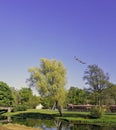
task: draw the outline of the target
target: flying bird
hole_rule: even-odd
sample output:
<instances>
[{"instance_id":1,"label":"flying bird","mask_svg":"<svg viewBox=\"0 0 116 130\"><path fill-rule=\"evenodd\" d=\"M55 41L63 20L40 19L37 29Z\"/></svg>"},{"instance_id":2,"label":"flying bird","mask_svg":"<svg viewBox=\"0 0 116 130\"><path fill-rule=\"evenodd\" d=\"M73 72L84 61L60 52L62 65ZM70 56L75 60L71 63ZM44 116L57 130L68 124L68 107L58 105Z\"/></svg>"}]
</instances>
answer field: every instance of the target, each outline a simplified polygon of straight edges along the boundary
<instances>
[{"instance_id":1,"label":"flying bird","mask_svg":"<svg viewBox=\"0 0 116 130\"><path fill-rule=\"evenodd\" d=\"M74 55L74 59L78 61L78 62L82 64L86 64L86 63L82 61L78 58L75 56Z\"/></svg>"}]
</instances>

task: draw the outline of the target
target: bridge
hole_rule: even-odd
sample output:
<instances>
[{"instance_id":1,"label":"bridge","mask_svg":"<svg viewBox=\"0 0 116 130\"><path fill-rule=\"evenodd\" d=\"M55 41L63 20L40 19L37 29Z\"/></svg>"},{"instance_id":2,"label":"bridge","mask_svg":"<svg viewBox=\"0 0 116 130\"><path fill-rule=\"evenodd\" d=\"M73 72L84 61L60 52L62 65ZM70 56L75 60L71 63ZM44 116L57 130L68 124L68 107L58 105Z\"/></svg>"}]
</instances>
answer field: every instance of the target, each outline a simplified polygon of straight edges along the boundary
<instances>
[{"instance_id":1,"label":"bridge","mask_svg":"<svg viewBox=\"0 0 116 130\"><path fill-rule=\"evenodd\" d=\"M14 107L4 107L0 106L0 112L2 110L6 110L7 112L11 112L13 108Z\"/></svg>"}]
</instances>

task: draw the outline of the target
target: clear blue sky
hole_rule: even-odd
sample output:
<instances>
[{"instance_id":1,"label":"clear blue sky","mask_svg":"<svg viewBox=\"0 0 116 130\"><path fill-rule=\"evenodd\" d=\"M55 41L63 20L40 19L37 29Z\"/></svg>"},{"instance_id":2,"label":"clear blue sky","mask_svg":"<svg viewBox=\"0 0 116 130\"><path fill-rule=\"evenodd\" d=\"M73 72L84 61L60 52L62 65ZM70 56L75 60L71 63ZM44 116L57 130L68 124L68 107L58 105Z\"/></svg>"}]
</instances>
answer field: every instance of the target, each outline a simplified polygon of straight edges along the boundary
<instances>
[{"instance_id":1,"label":"clear blue sky","mask_svg":"<svg viewBox=\"0 0 116 130\"><path fill-rule=\"evenodd\" d=\"M74 56L78 57L89 64L96 64L106 72L108 72L110 76L110 81L116 84L116 20L116 0L0 0L0 81L4 81L10 86L14 87L19 88L27 86L25 82L27 78L29 78L28 68L35 66L39 66L40 64L39 60L42 58L55 59L62 62L67 69L67 87L76 86L82 88L84 87L84 83L82 79L84 72L88 65L83 65L74 60Z\"/></svg>"}]
</instances>

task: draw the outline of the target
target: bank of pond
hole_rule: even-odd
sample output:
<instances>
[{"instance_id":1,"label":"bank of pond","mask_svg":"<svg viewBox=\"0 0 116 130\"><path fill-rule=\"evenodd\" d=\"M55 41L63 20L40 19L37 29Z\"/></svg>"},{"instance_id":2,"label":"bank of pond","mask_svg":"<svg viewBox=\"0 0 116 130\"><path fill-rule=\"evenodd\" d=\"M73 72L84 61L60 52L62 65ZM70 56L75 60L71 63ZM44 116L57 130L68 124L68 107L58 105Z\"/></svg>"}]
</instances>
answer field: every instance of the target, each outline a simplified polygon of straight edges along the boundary
<instances>
[{"instance_id":1,"label":"bank of pond","mask_svg":"<svg viewBox=\"0 0 116 130\"><path fill-rule=\"evenodd\" d=\"M89 116L89 112L75 112L63 111L63 115L64 116L60 117L58 112L57 111L45 110L29 110L25 111L17 112L5 113L0 116L1 120L1 123L4 123L11 122L15 124L19 124L28 126L37 128L41 128L44 130L107 130L111 129L112 130L116 130L116 113L107 113L103 115L104 116L99 119L91 119Z\"/></svg>"}]
</instances>

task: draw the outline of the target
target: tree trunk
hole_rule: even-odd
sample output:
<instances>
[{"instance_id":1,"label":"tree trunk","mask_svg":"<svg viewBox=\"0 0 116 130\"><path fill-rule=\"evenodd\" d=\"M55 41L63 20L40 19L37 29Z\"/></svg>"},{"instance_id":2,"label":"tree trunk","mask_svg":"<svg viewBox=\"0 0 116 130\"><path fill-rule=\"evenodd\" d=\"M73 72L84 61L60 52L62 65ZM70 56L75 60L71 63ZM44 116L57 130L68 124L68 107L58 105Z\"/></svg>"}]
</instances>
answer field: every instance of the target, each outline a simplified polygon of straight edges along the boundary
<instances>
[{"instance_id":1,"label":"tree trunk","mask_svg":"<svg viewBox=\"0 0 116 130\"><path fill-rule=\"evenodd\" d=\"M56 104L55 102L52 108L52 110L55 110Z\"/></svg>"},{"instance_id":2,"label":"tree trunk","mask_svg":"<svg viewBox=\"0 0 116 130\"><path fill-rule=\"evenodd\" d=\"M58 102L57 100L56 103L56 107L58 110L61 117L62 115L62 111L61 107Z\"/></svg>"}]
</instances>

